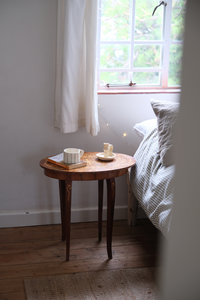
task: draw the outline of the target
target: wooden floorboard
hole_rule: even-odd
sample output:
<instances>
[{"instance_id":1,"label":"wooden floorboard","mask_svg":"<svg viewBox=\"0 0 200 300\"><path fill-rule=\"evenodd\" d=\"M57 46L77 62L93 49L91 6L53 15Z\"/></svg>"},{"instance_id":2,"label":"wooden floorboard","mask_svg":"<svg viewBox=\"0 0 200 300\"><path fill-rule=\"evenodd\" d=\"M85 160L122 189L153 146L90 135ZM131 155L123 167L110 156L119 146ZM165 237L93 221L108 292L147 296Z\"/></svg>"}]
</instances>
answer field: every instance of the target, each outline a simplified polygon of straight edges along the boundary
<instances>
[{"instance_id":1,"label":"wooden floorboard","mask_svg":"<svg viewBox=\"0 0 200 300\"><path fill-rule=\"evenodd\" d=\"M112 250L113 252L113 259L109 260L107 256L106 243L106 222L103 222L103 228L102 241L98 243L98 222L82 223L71 224L70 262L65 262L65 242L61 242L61 225L55 225L13 228L4 228L0 229L0 300L22 300L26 299L24 287L24 279L28 277L54 275L81 272L131 268L157 266L159 262L159 233L149 220L145 219L143 220L138 220L137 225L133 227L128 226L126 220L122 221L114 221Z\"/></svg>"}]
</instances>

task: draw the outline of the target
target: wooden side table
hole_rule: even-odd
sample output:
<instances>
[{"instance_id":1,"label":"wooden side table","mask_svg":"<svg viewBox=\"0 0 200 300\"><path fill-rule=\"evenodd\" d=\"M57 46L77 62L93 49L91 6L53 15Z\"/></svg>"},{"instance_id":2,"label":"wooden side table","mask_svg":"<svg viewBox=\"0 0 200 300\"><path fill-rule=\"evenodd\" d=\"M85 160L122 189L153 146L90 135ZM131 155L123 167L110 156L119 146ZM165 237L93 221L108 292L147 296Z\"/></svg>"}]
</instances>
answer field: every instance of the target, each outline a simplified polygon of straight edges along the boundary
<instances>
[{"instance_id":1,"label":"wooden side table","mask_svg":"<svg viewBox=\"0 0 200 300\"><path fill-rule=\"evenodd\" d=\"M75 169L68 170L48 162L46 157L40 161L40 165L44 170L44 174L49 177L54 178L59 180L60 201L62 230L62 240L66 240L66 260L69 261L70 245L70 234L71 212L72 181L79 181L98 180L98 231L99 239L101 242L102 232L102 219L103 197L103 182L105 178L107 182L107 251L109 259L112 259L112 239L113 221L115 198L115 178L123 175L127 173L129 167L133 166L135 163L135 159L128 155L117 153L115 158L111 161L101 161L96 156L97 152L86 152L81 159L87 161L87 166Z\"/></svg>"}]
</instances>

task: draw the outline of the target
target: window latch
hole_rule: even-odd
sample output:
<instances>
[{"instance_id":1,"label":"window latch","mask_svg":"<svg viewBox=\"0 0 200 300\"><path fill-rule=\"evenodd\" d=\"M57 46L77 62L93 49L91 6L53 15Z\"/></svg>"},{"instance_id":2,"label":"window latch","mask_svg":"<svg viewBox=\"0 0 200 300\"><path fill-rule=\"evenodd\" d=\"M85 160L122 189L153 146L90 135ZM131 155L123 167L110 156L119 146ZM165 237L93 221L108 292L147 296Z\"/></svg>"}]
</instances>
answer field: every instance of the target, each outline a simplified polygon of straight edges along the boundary
<instances>
[{"instance_id":1,"label":"window latch","mask_svg":"<svg viewBox=\"0 0 200 300\"><path fill-rule=\"evenodd\" d=\"M118 87L131 86L129 87L136 85L136 83L134 83L131 81L130 80L129 84L111 84L107 83L106 86L106 87L110 88L108 87Z\"/></svg>"},{"instance_id":2,"label":"window latch","mask_svg":"<svg viewBox=\"0 0 200 300\"><path fill-rule=\"evenodd\" d=\"M166 1L160 1L159 5L156 6L153 11L152 16L153 16L158 7L162 6L160 5L165 5L166 7L167 3Z\"/></svg>"}]
</instances>

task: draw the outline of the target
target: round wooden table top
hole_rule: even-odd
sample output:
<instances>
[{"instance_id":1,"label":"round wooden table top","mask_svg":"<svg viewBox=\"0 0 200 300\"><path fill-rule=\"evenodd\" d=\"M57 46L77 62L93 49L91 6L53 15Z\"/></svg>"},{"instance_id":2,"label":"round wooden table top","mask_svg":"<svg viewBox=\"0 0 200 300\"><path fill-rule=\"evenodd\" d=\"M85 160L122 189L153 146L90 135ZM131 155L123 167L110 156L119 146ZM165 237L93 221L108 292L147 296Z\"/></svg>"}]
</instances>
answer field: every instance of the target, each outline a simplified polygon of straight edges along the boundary
<instances>
[{"instance_id":1,"label":"round wooden table top","mask_svg":"<svg viewBox=\"0 0 200 300\"><path fill-rule=\"evenodd\" d=\"M83 181L92 180L100 180L113 178L121 176L127 173L128 168L135 165L135 159L131 156L119 153L115 153L115 158L111 161L103 161L98 159L96 155L99 152L87 152L82 156L81 160L86 161L87 165L83 167L78 168L69 170L67 170L57 165L48 162L46 157L40 161L40 165L44 170L44 174L49 177L61 180Z\"/></svg>"}]
</instances>

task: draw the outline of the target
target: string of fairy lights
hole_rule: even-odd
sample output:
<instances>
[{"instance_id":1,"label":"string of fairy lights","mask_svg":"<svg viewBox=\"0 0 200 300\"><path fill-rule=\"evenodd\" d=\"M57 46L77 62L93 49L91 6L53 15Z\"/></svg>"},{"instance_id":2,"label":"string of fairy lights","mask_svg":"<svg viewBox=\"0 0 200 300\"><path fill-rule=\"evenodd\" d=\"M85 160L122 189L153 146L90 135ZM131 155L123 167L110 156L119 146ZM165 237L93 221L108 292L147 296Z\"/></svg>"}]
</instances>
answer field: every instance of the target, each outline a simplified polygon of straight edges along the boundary
<instances>
[{"instance_id":1,"label":"string of fairy lights","mask_svg":"<svg viewBox=\"0 0 200 300\"><path fill-rule=\"evenodd\" d=\"M129 138L129 134L126 132L121 132L121 134L118 130L117 131L115 127L110 120L109 120L105 117L104 110L98 102L98 104L99 118L101 122L100 121L100 126L105 126L103 127L110 129L108 130L112 130L115 134L116 135L120 138L122 138L124 141L125 142L129 145L134 145L134 143Z\"/></svg>"}]
</instances>

